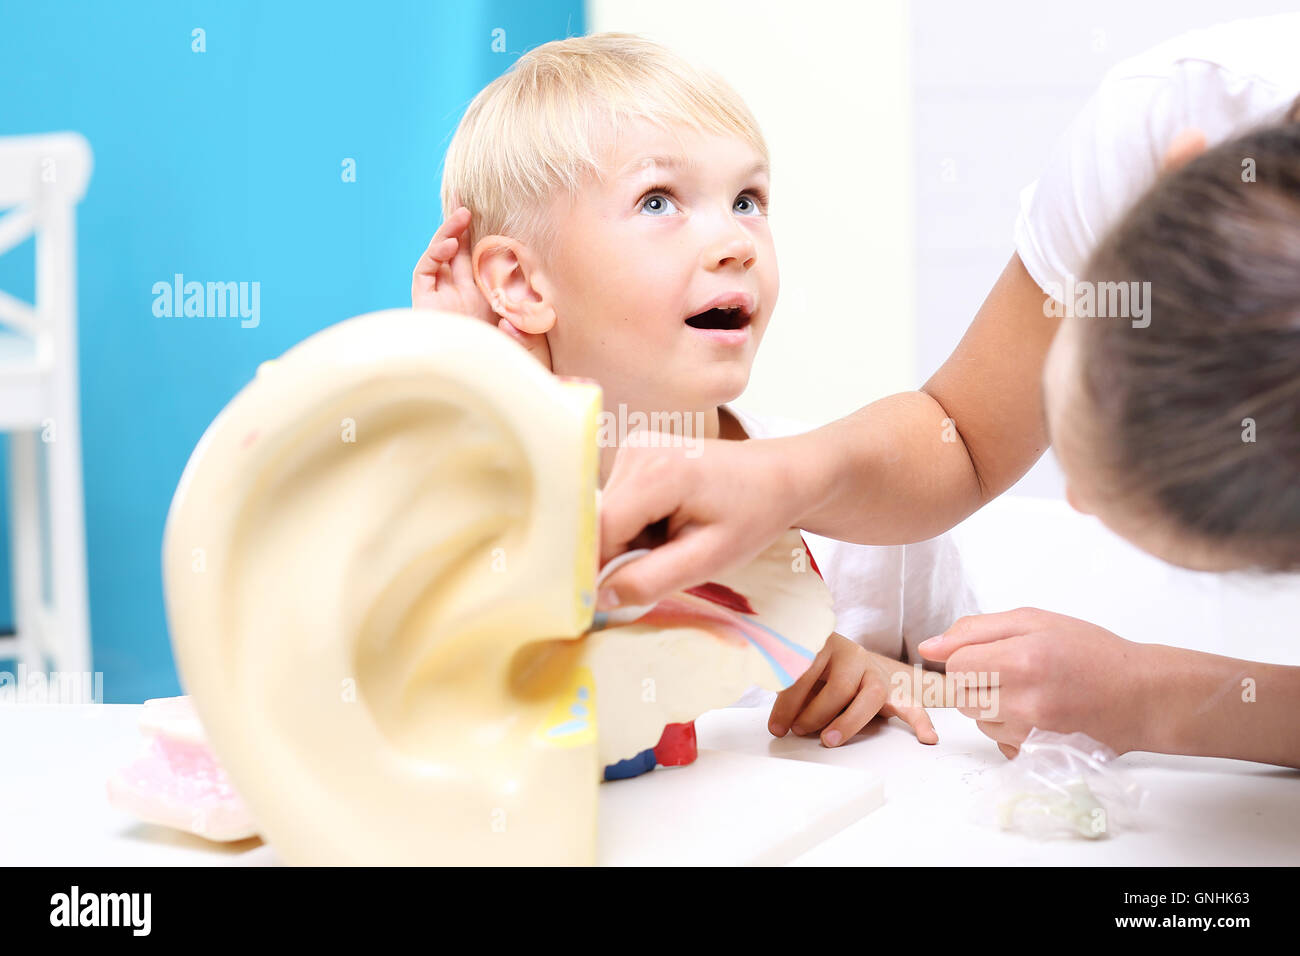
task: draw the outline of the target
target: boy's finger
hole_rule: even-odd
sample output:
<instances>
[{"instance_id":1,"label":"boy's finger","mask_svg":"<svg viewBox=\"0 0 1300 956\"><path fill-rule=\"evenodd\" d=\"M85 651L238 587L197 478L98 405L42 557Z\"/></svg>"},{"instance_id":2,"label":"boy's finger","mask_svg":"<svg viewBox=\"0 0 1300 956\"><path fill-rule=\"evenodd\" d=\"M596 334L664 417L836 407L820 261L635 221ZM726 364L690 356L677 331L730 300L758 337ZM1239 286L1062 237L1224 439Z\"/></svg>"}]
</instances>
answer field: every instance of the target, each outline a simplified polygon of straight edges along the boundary
<instances>
[{"instance_id":1,"label":"boy's finger","mask_svg":"<svg viewBox=\"0 0 1300 956\"><path fill-rule=\"evenodd\" d=\"M435 237L420 258L414 271L414 279L426 278L431 279L435 278L440 269L447 265L453 258L459 244L458 240L452 237L444 237L440 239Z\"/></svg>"},{"instance_id":2,"label":"boy's finger","mask_svg":"<svg viewBox=\"0 0 1300 956\"><path fill-rule=\"evenodd\" d=\"M514 339L550 371L549 348L545 335L525 333L516 327L507 318L500 318L497 323L497 327Z\"/></svg>"},{"instance_id":3,"label":"boy's finger","mask_svg":"<svg viewBox=\"0 0 1300 956\"><path fill-rule=\"evenodd\" d=\"M937 744L939 739L931 720L924 707L895 707L893 713L912 728L919 742L926 744Z\"/></svg>"},{"instance_id":4,"label":"boy's finger","mask_svg":"<svg viewBox=\"0 0 1300 956\"><path fill-rule=\"evenodd\" d=\"M463 230L458 233L458 247L450 263L454 280L459 284L464 284L466 288L473 287L477 288L474 278L472 259L472 250ZM469 223L466 219L466 228Z\"/></svg>"},{"instance_id":5,"label":"boy's finger","mask_svg":"<svg viewBox=\"0 0 1300 956\"><path fill-rule=\"evenodd\" d=\"M526 349L528 348L528 343L524 334L518 329L507 319L501 317L497 324L498 329L504 332Z\"/></svg>"},{"instance_id":6,"label":"boy's finger","mask_svg":"<svg viewBox=\"0 0 1300 956\"><path fill-rule=\"evenodd\" d=\"M867 674L862 679L857 693L840 715L824 728L821 734L821 740L824 746L834 747L850 739L865 727L880 711L885 699L884 689Z\"/></svg>"},{"instance_id":7,"label":"boy's finger","mask_svg":"<svg viewBox=\"0 0 1300 956\"><path fill-rule=\"evenodd\" d=\"M802 709L812 689L818 681L828 662L830 654L825 646L818 654L810 665L796 681L778 694L769 719L768 729L775 737L784 737L788 732L795 718Z\"/></svg>"},{"instance_id":8,"label":"boy's finger","mask_svg":"<svg viewBox=\"0 0 1300 956\"><path fill-rule=\"evenodd\" d=\"M460 245L458 238L468 225L469 218L459 210L441 224L434 234L417 264L416 273L436 271L437 265L449 261ZM456 245L452 245L448 240L454 241Z\"/></svg>"},{"instance_id":9,"label":"boy's finger","mask_svg":"<svg viewBox=\"0 0 1300 956\"><path fill-rule=\"evenodd\" d=\"M822 731L844 711L849 708L864 694L876 701L871 716L877 713L885 698L885 691L877 684L865 689L862 672L841 667L838 674L833 667L823 677L825 684L794 719L791 729L800 734Z\"/></svg>"}]
</instances>

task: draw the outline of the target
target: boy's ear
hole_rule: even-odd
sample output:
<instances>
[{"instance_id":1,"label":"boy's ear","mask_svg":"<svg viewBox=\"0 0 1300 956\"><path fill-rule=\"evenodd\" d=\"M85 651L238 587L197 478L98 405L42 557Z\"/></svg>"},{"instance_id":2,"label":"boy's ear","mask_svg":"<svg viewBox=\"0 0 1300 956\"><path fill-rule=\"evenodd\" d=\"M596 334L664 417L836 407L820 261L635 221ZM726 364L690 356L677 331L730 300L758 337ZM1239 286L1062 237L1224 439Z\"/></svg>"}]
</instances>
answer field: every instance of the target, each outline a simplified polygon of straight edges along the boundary
<instances>
[{"instance_id":1,"label":"boy's ear","mask_svg":"<svg viewBox=\"0 0 1300 956\"><path fill-rule=\"evenodd\" d=\"M472 263L475 280L484 297L498 317L506 318L520 331L531 334L543 334L551 330L556 320L555 311L544 292L545 279L531 250L517 240L500 235L482 237L475 245L472 255Z\"/></svg>"}]
</instances>

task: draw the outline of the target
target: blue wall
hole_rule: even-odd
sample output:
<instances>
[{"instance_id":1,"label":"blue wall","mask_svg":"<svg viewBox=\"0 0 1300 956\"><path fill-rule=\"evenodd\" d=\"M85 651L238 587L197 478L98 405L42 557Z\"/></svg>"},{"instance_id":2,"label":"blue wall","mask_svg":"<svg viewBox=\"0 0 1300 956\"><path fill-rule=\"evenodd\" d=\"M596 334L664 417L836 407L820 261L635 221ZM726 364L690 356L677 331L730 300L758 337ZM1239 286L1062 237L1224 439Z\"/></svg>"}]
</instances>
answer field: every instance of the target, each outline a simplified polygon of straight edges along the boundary
<instances>
[{"instance_id":1,"label":"blue wall","mask_svg":"<svg viewBox=\"0 0 1300 956\"><path fill-rule=\"evenodd\" d=\"M81 395L94 667L104 673L105 701L123 704L180 693L165 627L159 553L166 510L184 464L206 425L263 362L320 328L365 311L409 305L411 268L440 222L441 159L459 117L474 94L531 46L585 31L582 0L462 0L375 3L183 2L81 3L13 1L0 7L0 136L75 129L87 138L94 153L94 172L78 217ZM238 318L155 318L152 286L176 273L194 281L260 282L260 325L243 329ZM0 258L0 288L31 301L34 259L31 241ZM7 508L0 508L0 631L10 622ZM206 53L191 52L192 29L206 30ZM505 29L506 53L492 52L492 30ZM357 182L342 182L342 162L356 160Z\"/></svg>"}]
</instances>

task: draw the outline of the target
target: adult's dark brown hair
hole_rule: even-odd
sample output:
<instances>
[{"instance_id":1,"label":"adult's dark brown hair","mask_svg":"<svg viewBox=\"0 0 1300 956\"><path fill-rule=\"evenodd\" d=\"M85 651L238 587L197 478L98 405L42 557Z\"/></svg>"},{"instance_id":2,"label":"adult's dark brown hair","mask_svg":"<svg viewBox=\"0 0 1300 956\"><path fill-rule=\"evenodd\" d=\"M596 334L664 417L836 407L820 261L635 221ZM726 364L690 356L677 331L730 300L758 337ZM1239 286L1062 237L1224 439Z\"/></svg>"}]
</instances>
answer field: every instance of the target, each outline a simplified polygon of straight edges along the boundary
<instances>
[{"instance_id":1,"label":"adult's dark brown hair","mask_svg":"<svg viewBox=\"0 0 1300 956\"><path fill-rule=\"evenodd\" d=\"M1092 449L1100 456L1112 493L1153 510L1184 534L1233 556L1241 566L1267 571L1300 571L1300 121L1299 99L1286 123L1256 130L1216 146L1155 183L1098 247L1084 273L1093 282L1149 282L1148 327L1115 318L1086 320L1080 340L1084 395L1094 413Z\"/></svg>"}]
</instances>

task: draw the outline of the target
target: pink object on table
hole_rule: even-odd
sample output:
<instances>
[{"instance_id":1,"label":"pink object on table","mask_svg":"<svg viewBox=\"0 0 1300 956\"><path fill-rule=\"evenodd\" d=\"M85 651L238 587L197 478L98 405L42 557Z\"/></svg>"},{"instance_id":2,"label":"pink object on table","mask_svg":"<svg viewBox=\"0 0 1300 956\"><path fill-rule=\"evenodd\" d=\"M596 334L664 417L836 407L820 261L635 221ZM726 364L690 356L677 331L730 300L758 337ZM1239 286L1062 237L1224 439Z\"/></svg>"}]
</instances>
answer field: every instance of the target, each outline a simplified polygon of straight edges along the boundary
<instances>
[{"instance_id":1,"label":"pink object on table","mask_svg":"<svg viewBox=\"0 0 1300 956\"><path fill-rule=\"evenodd\" d=\"M188 696L146 700L139 727L147 740L135 762L116 772L106 783L110 803L142 820L189 832L216 842L241 840L257 835L257 828L248 809L214 756Z\"/></svg>"}]
</instances>

